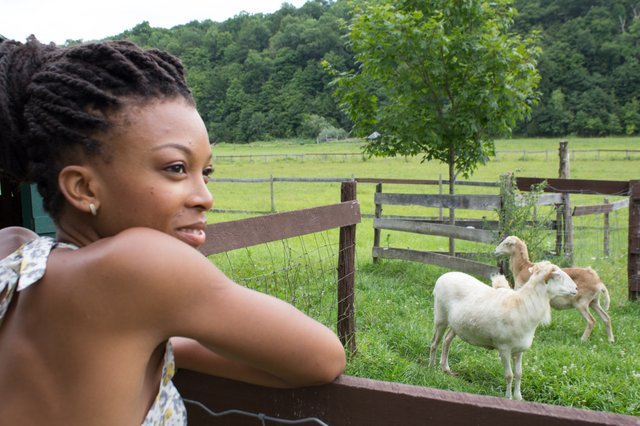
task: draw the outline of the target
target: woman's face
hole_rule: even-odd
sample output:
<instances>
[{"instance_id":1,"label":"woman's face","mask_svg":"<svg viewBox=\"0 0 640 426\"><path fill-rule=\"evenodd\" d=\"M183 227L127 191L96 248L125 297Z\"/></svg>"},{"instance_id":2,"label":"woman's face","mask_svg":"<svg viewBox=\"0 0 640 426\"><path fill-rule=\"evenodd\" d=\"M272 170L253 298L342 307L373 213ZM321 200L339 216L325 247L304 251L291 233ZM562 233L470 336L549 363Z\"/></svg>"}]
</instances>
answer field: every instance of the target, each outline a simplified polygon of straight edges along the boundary
<instances>
[{"instance_id":1,"label":"woman's face","mask_svg":"<svg viewBox=\"0 0 640 426\"><path fill-rule=\"evenodd\" d=\"M173 236L194 247L200 246L205 240L206 213L212 207L213 199L206 185L207 177L212 171L211 152L207 131L201 118L194 107L182 99L178 98L137 106L126 106L119 123L121 129L102 139L108 148L108 161L95 161L93 165L97 173L99 185L96 192L99 210L96 218L96 227L101 237L110 236L130 227L145 227L152 228Z\"/></svg>"}]
</instances>

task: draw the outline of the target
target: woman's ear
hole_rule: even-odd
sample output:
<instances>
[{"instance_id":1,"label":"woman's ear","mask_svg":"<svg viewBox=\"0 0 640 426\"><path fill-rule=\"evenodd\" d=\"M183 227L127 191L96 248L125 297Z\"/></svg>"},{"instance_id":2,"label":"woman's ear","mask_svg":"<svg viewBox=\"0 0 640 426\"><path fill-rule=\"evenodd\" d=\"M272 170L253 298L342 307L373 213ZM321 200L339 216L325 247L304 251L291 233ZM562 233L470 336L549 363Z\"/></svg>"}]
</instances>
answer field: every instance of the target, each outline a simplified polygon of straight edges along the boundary
<instances>
[{"instance_id":1,"label":"woman's ear","mask_svg":"<svg viewBox=\"0 0 640 426\"><path fill-rule=\"evenodd\" d=\"M69 204L76 209L84 212L91 213L99 207L99 201L95 189L97 182L91 168L83 165L70 165L64 167L60 172L58 176L58 184L61 192Z\"/></svg>"}]
</instances>

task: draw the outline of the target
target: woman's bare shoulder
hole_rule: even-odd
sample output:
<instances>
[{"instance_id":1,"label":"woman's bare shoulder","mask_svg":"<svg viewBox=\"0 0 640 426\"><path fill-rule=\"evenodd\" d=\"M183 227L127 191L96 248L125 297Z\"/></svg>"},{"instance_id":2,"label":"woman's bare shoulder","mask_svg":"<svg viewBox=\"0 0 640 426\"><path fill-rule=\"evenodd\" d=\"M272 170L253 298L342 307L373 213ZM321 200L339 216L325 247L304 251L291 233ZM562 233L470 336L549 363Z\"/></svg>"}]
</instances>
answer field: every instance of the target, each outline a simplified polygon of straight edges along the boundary
<instances>
[{"instance_id":1,"label":"woman's bare shoulder","mask_svg":"<svg viewBox=\"0 0 640 426\"><path fill-rule=\"evenodd\" d=\"M173 237L156 230L145 228L131 228L111 237L100 240L84 248L89 262L97 262L93 266L135 275L160 274L173 270L177 267L183 267L194 262L202 265L209 263L203 255L196 249Z\"/></svg>"},{"instance_id":2,"label":"woman's bare shoulder","mask_svg":"<svg viewBox=\"0 0 640 426\"><path fill-rule=\"evenodd\" d=\"M156 247L161 250L165 248L173 250L177 247L183 246L189 248L186 244L169 235L151 228L138 227L127 229L111 237L101 239L86 247L98 248L102 250L111 250L122 251L128 254L132 251L142 248Z\"/></svg>"},{"instance_id":3,"label":"woman's bare shoulder","mask_svg":"<svg viewBox=\"0 0 640 426\"><path fill-rule=\"evenodd\" d=\"M164 323L170 310L175 309L176 304L184 304L185 299L191 300L191 293L202 293L203 286L226 280L208 259L194 248L170 236L151 229L136 228L127 230L115 236L99 240L78 250L62 252L58 254L55 268L57 279L74 287L72 293L82 301L84 310L100 309L105 305L110 306L109 313L102 316L105 321L130 325L137 324L145 329L168 330L169 326Z\"/></svg>"}]
</instances>

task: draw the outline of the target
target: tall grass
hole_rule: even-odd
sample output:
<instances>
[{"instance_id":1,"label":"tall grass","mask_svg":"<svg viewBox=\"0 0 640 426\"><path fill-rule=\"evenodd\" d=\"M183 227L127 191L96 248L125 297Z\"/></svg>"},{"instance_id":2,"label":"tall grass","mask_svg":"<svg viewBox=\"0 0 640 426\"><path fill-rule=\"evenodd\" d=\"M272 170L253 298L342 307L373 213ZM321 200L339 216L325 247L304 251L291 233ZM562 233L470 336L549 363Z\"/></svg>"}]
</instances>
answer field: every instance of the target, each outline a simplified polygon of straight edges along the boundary
<instances>
[{"instance_id":1,"label":"tall grass","mask_svg":"<svg viewBox=\"0 0 640 426\"><path fill-rule=\"evenodd\" d=\"M611 291L612 302L610 310L616 342L608 344L603 326L599 319L590 341L584 343L579 340L586 324L576 310L554 311L552 325L538 329L532 348L524 356L523 397L532 401L640 416L640 334L638 330L640 303L627 301L626 255L627 209L612 213L611 253L605 258L602 252L601 215L576 219L574 262L580 266L592 265ZM428 348L433 329L433 284L446 269L416 263L388 260L372 263L373 226L370 218L364 218L357 230L356 317L358 354L349 358L346 374L383 380L489 395L502 396L504 392L503 370L497 353L471 346L456 338L450 351L450 366L456 374L451 376L428 366ZM437 179L439 175L446 176L446 164L421 163L419 159L316 158L312 160L222 161L215 163L216 177L379 177L421 179ZM501 174L514 171L517 176L558 177L557 140L514 140L497 142L497 149L549 150L555 153L534 155L504 154L477 169L472 180L498 181ZM220 255L212 260L234 278L259 277L281 267L272 258L281 257L297 262L299 252L315 252L313 246L325 244L309 240L301 246L297 243L255 249L248 254L243 251ZM339 183L276 183L276 209L283 211L339 202ZM218 209L268 210L270 206L270 188L268 183L210 183ZM571 162L571 178L626 180L638 178L640 158L590 158L585 154L577 154ZM214 154L345 152L357 152L359 142L318 144L286 141L234 146L219 145L213 148ZM448 239L396 232L383 232L381 244L425 250L447 250ZM297 275L292 295L308 283L315 285L332 275L331 266L302 253L304 267L320 269L320 274L288 271ZM593 140L570 139L569 149L640 149L640 141L628 138ZM373 213L374 184L359 184L358 196L364 214ZM384 185L384 191L413 192L436 192L439 188ZM397 210L388 208L384 214L436 215L438 211L416 208ZM572 196L573 204L600 204L605 196ZM459 186L458 193L497 193L497 188ZM335 326L334 311L310 312L328 325ZM492 250L491 246L460 242L458 250ZM233 214L211 214L210 221L234 220L245 216ZM273 283L264 279L254 279L252 284L264 291L272 291ZM335 262L335 249L322 255ZM550 251L555 245L550 231L548 241ZM461 211L459 217L478 215ZM622 198L607 196L611 202Z\"/></svg>"}]
</instances>

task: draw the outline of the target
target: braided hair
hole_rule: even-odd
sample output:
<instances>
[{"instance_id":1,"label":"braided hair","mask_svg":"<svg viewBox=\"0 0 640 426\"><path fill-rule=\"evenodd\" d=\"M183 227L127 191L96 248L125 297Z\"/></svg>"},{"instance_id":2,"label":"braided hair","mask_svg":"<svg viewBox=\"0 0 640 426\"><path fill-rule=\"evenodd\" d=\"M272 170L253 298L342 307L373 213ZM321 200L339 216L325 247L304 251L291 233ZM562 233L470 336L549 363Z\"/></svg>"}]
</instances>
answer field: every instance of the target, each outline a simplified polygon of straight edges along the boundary
<instances>
[{"instance_id":1,"label":"braided hair","mask_svg":"<svg viewBox=\"0 0 640 426\"><path fill-rule=\"evenodd\" d=\"M63 204L63 197L57 187L57 176L73 150L81 149L84 154L90 156L104 155L105 151L96 136L107 132L113 127L107 114L120 110L125 104L125 99L143 102L181 97L194 105L192 94L185 82L183 66L178 59L165 52L153 49L146 50L129 41L116 41L86 44L69 47L58 47L52 44L44 45L32 36L24 43L0 39L0 174L18 182L35 182L42 197L45 209L56 221Z\"/></svg>"}]
</instances>

